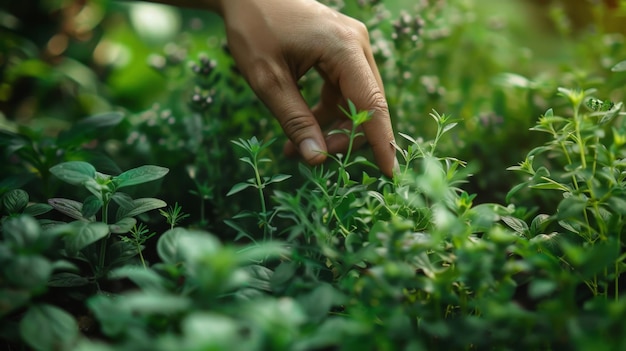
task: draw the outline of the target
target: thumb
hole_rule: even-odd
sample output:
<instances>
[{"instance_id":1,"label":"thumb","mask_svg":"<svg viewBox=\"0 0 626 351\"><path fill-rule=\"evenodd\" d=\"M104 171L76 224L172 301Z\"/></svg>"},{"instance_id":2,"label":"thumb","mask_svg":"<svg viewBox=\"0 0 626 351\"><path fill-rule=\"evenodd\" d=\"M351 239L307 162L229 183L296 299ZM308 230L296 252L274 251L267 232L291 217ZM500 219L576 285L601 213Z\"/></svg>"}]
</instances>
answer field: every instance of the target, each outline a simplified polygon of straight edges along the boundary
<instances>
[{"instance_id":1,"label":"thumb","mask_svg":"<svg viewBox=\"0 0 626 351\"><path fill-rule=\"evenodd\" d=\"M248 76L250 85L257 95L270 110L279 122L285 134L297 148L303 159L310 165L316 165L324 162L326 158L327 147L319 124L299 91L296 83L287 70L270 72L269 70L255 70L254 76Z\"/></svg>"}]
</instances>

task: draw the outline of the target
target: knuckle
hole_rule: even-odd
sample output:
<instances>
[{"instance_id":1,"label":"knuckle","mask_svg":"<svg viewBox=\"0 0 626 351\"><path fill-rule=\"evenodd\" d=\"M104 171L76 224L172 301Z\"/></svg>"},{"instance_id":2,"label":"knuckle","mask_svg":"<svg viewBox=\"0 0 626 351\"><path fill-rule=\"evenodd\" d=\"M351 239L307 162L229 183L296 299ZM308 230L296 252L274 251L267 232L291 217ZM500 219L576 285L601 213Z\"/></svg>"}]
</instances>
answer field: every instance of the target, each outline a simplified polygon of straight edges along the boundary
<instances>
[{"instance_id":1,"label":"knuckle","mask_svg":"<svg viewBox=\"0 0 626 351\"><path fill-rule=\"evenodd\" d=\"M367 95L367 100L369 103L370 108L378 112L388 113L388 105L384 95L382 91L377 87L372 87L369 91Z\"/></svg>"},{"instance_id":2,"label":"knuckle","mask_svg":"<svg viewBox=\"0 0 626 351\"><path fill-rule=\"evenodd\" d=\"M309 128L314 126L315 122L314 120L308 116L302 115L288 115L281 121L281 126L290 139L297 144L302 139Z\"/></svg>"},{"instance_id":3,"label":"knuckle","mask_svg":"<svg viewBox=\"0 0 626 351\"><path fill-rule=\"evenodd\" d=\"M335 31L335 35L339 41L345 43L356 42L360 43L365 41L369 41L369 35L368 30L364 23L357 20L351 20L348 24L342 23L342 25L335 26L334 31Z\"/></svg>"},{"instance_id":4,"label":"knuckle","mask_svg":"<svg viewBox=\"0 0 626 351\"><path fill-rule=\"evenodd\" d=\"M274 88L282 85L283 79L281 72L268 62L263 60L259 60L250 66L247 75L247 79L252 90L260 94L262 94Z\"/></svg>"}]
</instances>

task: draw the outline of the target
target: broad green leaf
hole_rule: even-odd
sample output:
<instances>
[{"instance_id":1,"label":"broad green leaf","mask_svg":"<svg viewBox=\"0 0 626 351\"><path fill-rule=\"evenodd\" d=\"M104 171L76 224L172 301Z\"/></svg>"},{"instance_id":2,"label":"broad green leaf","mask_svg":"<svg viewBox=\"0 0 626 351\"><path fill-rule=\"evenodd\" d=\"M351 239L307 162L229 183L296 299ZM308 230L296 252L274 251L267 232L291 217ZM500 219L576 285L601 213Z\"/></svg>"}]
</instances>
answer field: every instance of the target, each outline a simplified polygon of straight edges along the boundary
<instances>
[{"instance_id":1,"label":"broad green leaf","mask_svg":"<svg viewBox=\"0 0 626 351\"><path fill-rule=\"evenodd\" d=\"M626 199L616 196L611 196L607 201L612 211L613 211L618 214L622 215L626 215Z\"/></svg>"},{"instance_id":2,"label":"broad green leaf","mask_svg":"<svg viewBox=\"0 0 626 351\"><path fill-rule=\"evenodd\" d=\"M32 290L40 289L45 286L52 271L52 266L49 260L42 256L36 255L18 255L9 261L0 268L4 272L4 276L7 282L11 285Z\"/></svg>"},{"instance_id":3,"label":"broad green leaf","mask_svg":"<svg viewBox=\"0 0 626 351\"><path fill-rule=\"evenodd\" d=\"M7 244L15 249L27 251L38 251L46 246L41 241L41 227L35 219L27 215L22 215L6 219L2 224L2 232L3 238Z\"/></svg>"},{"instance_id":4,"label":"broad green leaf","mask_svg":"<svg viewBox=\"0 0 626 351\"><path fill-rule=\"evenodd\" d=\"M167 291L169 284L165 279L154 270L144 268L143 266L125 265L121 267L111 271L107 277L111 279L128 279L130 280L144 291L154 291L163 292Z\"/></svg>"},{"instance_id":5,"label":"broad green leaf","mask_svg":"<svg viewBox=\"0 0 626 351\"><path fill-rule=\"evenodd\" d=\"M273 274L270 279L270 282L272 289L282 288L287 282L293 278L296 273L298 266L295 262L289 261L285 261L277 266Z\"/></svg>"},{"instance_id":6,"label":"broad green leaf","mask_svg":"<svg viewBox=\"0 0 626 351\"><path fill-rule=\"evenodd\" d=\"M279 242L266 242L258 244L252 244L236 252L238 261L242 264L248 264L251 262L257 262L261 260L265 260L271 258L280 258L286 256L290 254L290 250L283 243Z\"/></svg>"},{"instance_id":7,"label":"broad green leaf","mask_svg":"<svg viewBox=\"0 0 626 351\"><path fill-rule=\"evenodd\" d=\"M52 275L52 276L47 283L49 287L75 287L82 286L86 285L90 283L89 279L74 273L66 272L62 272Z\"/></svg>"},{"instance_id":8,"label":"broad green leaf","mask_svg":"<svg viewBox=\"0 0 626 351\"><path fill-rule=\"evenodd\" d=\"M50 211L53 207L47 204L40 203L36 203L28 206L24 209L23 213L26 214L33 216L36 216L44 214Z\"/></svg>"},{"instance_id":9,"label":"broad green leaf","mask_svg":"<svg viewBox=\"0 0 626 351\"><path fill-rule=\"evenodd\" d=\"M572 196L564 198L558 206L557 211L557 217L560 221L562 219L575 218L581 218L585 209L587 205L587 201L583 198Z\"/></svg>"},{"instance_id":10,"label":"broad green leaf","mask_svg":"<svg viewBox=\"0 0 626 351\"><path fill-rule=\"evenodd\" d=\"M107 252L106 260L109 267L117 267L123 265L129 264L129 260L136 256L139 252L137 246L132 243L124 241L117 241L112 244L108 247Z\"/></svg>"},{"instance_id":11,"label":"broad green leaf","mask_svg":"<svg viewBox=\"0 0 626 351\"><path fill-rule=\"evenodd\" d=\"M243 270L247 273L246 286L248 287L266 291L270 292L272 291L270 283L271 278L274 272L270 269L266 267L259 265L251 265L243 268Z\"/></svg>"},{"instance_id":12,"label":"broad green leaf","mask_svg":"<svg viewBox=\"0 0 626 351\"><path fill-rule=\"evenodd\" d=\"M159 239L157 243L157 252L160 258L163 262L172 264L176 264L184 260L184 253L180 252L179 245L180 247L180 239L188 233L186 229L182 228L173 228L173 229L166 231Z\"/></svg>"},{"instance_id":13,"label":"broad green leaf","mask_svg":"<svg viewBox=\"0 0 626 351\"><path fill-rule=\"evenodd\" d=\"M130 217L126 217L118 221L114 224L109 225L109 230L110 228L111 233L120 234L128 233L134 227L137 222L138 221L134 218Z\"/></svg>"},{"instance_id":14,"label":"broad green leaf","mask_svg":"<svg viewBox=\"0 0 626 351\"><path fill-rule=\"evenodd\" d=\"M299 297L298 300L303 308L304 308L309 317L309 321L314 323L321 322L328 314L332 307L344 303L345 297L331 285L327 283L320 283L317 287L307 294Z\"/></svg>"},{"instance_id":15,"label":"broad green leaf","mask_svg":"<svg viewBox=\"0 0 626 351\"><path fill-rule=\"evenodd\" d=\"M150 165L146 165L140 167L129 170L125 172L114 178L117 183L117 188L120 188L144 183L156 180L161 178L165 176L169 171L169 169L163 167Z\"/></svg>"},{"instance_id":16,"label":"broad green leaf","mask_svg":"<svg viewBox=\"0 0 626 351\"><path fill-rule=\"evenodd\" d=\"M125 209L125 210L129 210L133 208L133 200L131 196L125 193L121 192L115 192L111 197L111 199L121 207Z\"/></svg>"},{"instance_id":17,"label":"broad green leaf","mask_svg":"<svg viewBox=\"0 0 626 351\"><path fill-rule=\"evenodd\" d=\"M99 212L103 205L103 202L97 197L93 195L89 195L84 201L82 206L81 213L83 218L90 218L94 216L95 214Z\"/></svg>"},{"instance_id":18,"label":"broad green leaf","mask_svg":"<svg viewBox=\"0 0 626 351\"><path fill-rule=\"evenodd\" d=\"M510 216L504 216L500 219L504 222L512 229L519 234L525 235L528 233L529 229L527 223L520 219Z\"/></svg>"},{"instance_id":19,"label":"broad green leaf","mask_svg":"<svg viewBox=\"0 0 626 351\"><path fill-rule=\"evenodd\" d=\"M79 329L75 319L67 312L55 306L44 304L38 304L30 307L19 324L20 337L31 347L35 350L40 351L69 350L78 337Z\"/></svg>"},{"instance_id":20,"label":"broad green leaf","mask_svg":"<svg viewBox=\"0 0 626 351\"><path fill-rule=\"evenodd\" d=\"M7 213L12 214L20 213L28 205L29 197L27 192L21 189L14 189L2 195L0 199L0 208L3 208Z\"/></svg>"},{"instance_id":21,"label":"broad green leaf","mask_svg":"<svg viewBox=\"0 0 626 351\"><path fill-rule=\"evenodd\" d=\"M132 201L133 208L128 209L120 208L116 215L116 219L119 220L126 217L133 217L152 210L162 208L168 206L165 202L159 199L151 198L140 198Z\"/></svg>"},{"instance_id":22,"label":"broad green leaf","mask_svg":"<svg viewBox=\"0 0 626 351\"><path fill-rule=\"evenodd\" d=\"M87 223L79 221L76 221L69 224L71 227L71 231L64 237L67 251L73 255L87 246L96 242L106 237L109 233L109 227L104 223L99 222Z\"/></svg>"},{"instance_id":23,"label":"broad green leaf","mask_svg":"<svg viewBox=\"0 0 626 351\"><path fill-rule=\"evenodd\" d=\"M255 186L255 184L242 182L234 185L229 191L226 196L230 196L237 193L242 191L247 188L253 186Z\"/></svg>"},{"instance_id":24,"label":"broad green leaf","mask_svg":"<svg viewBox=\"0 0 626 351\"><path fill-rule=\"evenodd\" d=\"M77 201L72 200L68 199L58 198L53 198L48 200L48 202L53 208L62 213L74 219L85 221L89 221L93 219L83 218L82 211L83 204Z\"/></svg>"},{"instance_id":25,"label":"broad green leaf","mask_svg":"<svg viewBox=\"0 0 626 351\"><path fill-rule=\"evenodd\" d=\"M221 246L220 242L212 235L206 232L193 230L189 230L182 228L174 228L164 233L159 239L157 243L157 253L163 262L171 264L176 264L185 261L191 262L213 254L219 250Z\"/></svg>"},{"instance_id":26,"label":"broad green leaf","mask_svg":"<svg viewBox=\"0 0 626 351\"><path fill-rule=\"evenodd\" d=\"M86 162L80 161L70 161L53 166L49 171L58 178L70 184L75 185L80 185L84 184L87 180L95 178L96 172L95 168L90 164Z\"/></svg>"}]
</instances>

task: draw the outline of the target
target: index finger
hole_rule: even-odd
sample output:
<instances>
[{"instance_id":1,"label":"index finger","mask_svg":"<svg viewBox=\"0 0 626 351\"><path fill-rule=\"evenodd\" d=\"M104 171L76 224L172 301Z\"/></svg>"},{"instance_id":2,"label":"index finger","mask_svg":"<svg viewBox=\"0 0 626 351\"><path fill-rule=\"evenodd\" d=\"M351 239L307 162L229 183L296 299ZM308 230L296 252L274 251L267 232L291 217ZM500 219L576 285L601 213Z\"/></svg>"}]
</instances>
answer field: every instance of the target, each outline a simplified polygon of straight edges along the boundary
<instances>
[{"instance_id":1,"label":"index finger","mask_svg":"<svg viewBox=\"0 0 626 351\"><path fill-rule=\"evenodd\" d=\"M395 139L393 132L389 111L385 96L381 78L371 53L362 50L351 52L350 58L343 62L336 72L337 83L344 97L352 101L358 110L372 111L372 118L363 124L364 134L373 151L376 162L384 174L388 176L393 176L393 171L397 164L393 143Z\"/></svg>"}]
</instances>

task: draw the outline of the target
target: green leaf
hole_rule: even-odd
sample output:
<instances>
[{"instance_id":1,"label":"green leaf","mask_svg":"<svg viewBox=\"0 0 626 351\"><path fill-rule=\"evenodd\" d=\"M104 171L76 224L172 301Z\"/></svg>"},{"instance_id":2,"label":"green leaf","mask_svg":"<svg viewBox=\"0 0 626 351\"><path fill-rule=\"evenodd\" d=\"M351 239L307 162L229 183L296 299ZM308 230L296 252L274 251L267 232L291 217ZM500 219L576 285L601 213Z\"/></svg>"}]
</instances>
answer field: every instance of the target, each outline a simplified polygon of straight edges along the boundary
<instances>
[{"instance_id":1,"label":"green leaf","mask_svg":"<svg viewBox=\"0 0 626 351\"><path fill-rule=\"evenodd\" d=\"M206 232L193 230L189 230L182 228L175 228L167 231L160 237L157 243L157 253L163 262L171 264L176 264L185 261L193 261L204 257L209 256L218 251L221 246L220 242L212 235Z\"/></svg>"},{"instance_id":2,"label":"green leaf","mask_svg":"<svg viewBox=\"0 0 626 351\"><path fill-rule=\"evenodd\" d=\"M76 221L69 224L71 232L64 237L67 251L72 255L77 253L84 248L106 237L109 233L109 227L104 223L99 222L87 223L80 221Z\"/></svg>"},{"instance_id":3,"label":"green leaf","mask_svg":"<svg viewBox=\"0 0 626 351\"><path fill-rule=\"evenodd\" d=\"M161 178L165 176L169 171L169 169L163 167L150 165L146 165L140 167L129 170L125 172L114 178L117 183L117 187L120 188L144 183L156 180Z\"/></svg>"},{"instance_id":4,"label":"green leaf","mask_svg":"<svg viewBox=\"0 0 626 351\"><path fill-rule=\"evenodd\" d=\"M564 185L559 183L553 182L543 182L545 183L541 183L530 185L529 187L533 189L554 190L558 190L567 192L571 190Z\"/></svg>"},{"instance_id":5,"label":"green leaf","mask_svg":"<svg viewBox=\"0 0 626 351\"><path fill-rule=\"evenodd\" d=\"M26 255L18 255L2 266L2 271L7 282L14 286L34 290L39 289L45 286L52 271L52 266L49 260L42 256L34 255L24 256Z\"/></svg>"},{"instance_id":6,"label":"green leaf","mask_svg":"<svg viewBox=\"0 0 626 351\"><path fill-rule=\"evenodd\" d=\"M58 178L70 184L75 185L80 185L84 184L87 180L95 178L96 172L95 168L90 164L86 162L80 161L70 161L53 166L49 171Z\"/></svg>"},{"instance_id":7,"label":"green leaf","mask_svg":"<svg viewBox=\"0 0 626 351\"><path fill-rule=\"evenodd\" d=\"M81 213L83 218L90 218L94 216L95 214L99 212L103 205L103 202L97 197L93 195L89 195L84 201L82 206Z\"/></svg>"},{"instance_id":8,"label":"green leaf","mask_svg":"<svg viewBox=\"0 0 626 351\"><path fill-rule=\"evenodd\" d=\"M154 270L145 268L141 266L125 265L110 272L107 278L114 279L128 279L130 280L144 291L154 291L163 292L167 291L168 283L165 279Z\"/></svg>"},{"instance_id":9,"label":"green leaf","mask_svg":"<svg viewBox=\"0 0 626 351\"><path fill-rule=\"evenodd\" d=\"M618 63L612 67L611 71L616 72L621 72L626 71L626 60L625 60Z\"/></svg>"},{"instance_id":10,"label":"green leaf","mask_svg":"<svg viewBox=\"0 0 626 351\"><path fill-rule=\"evenodd\" d=\"M520 219L510 216L504 216L500 219L504 222L512 229L519 234L520 234L524 235L528 233L529 229L527 223Z\"/></svg>"},{"instance_id":11,"label":"green leaf","mask_svg":"<svg viewBox=\"0 0 626 351\"><path fill-rule=\"evenodd\" d=\"M184 253L180 252L179 248L180 244L180 238L187 234L187 230L183 228L174 228L165 232L159 239L157 243L157 251L158 255L163 262L172 264L176 264L184 260Z\"/></svg>"},{"instance_id":12,"label":"green leaf","mask_svg":"<svg viewBox=\"0 0 626 351\"><path fill-rule=\"evenodd\" d=\"M587 201L583 198L574 196L570 196L565 198L564 198L558 206L557 211L557 217L559 220L571 218L581 218L585 209L587 205Z\"/></svg>"},{"instance_id":13,"label":"green leaf","mask_svg":"<svg viewBox=\"0 0 626 351\"><path fill-rule=\"evenodd\" d=\"M75 287L82 286L86 285L90 283L88 279L75 273L63 272L52 275L48 282L48 287Z\"/></svg>"},{"instance_id":14,"label":"green leaf","mask_svg":"<svg viewBox=\"0 0 626 351\"><path fill-rule=\"evenodd\" d=\"M133 208L127 209L120 208L116 215L116 219L119 220L126 217L133 217L152 210L165 207L168 205L165 202L159 199L151 198L140 198L132 201Z\"/></svg>"},{"instance_id":15,"label":"green leaf","mask_svg":"<svg viewBox=\"0 0 626 351\"><path fill-rule=\"evenodd\" d=\"M44 214L50 211L53 207L47 204L37 203L26 207L23 212L23 213L34 217L40 215Z\"/></svg>"},{"instance_id":16,"label":"green leaf","mask_svg":"<svg viewBox=\"0 0 626 351\"><path fill-rule=\"evenodd\" d=\"M600 125L603 125L609 123L615 119L620 113L621 110L623 106L623 102L619 102L612 108L606 113L603 115L599 122Z\"/></svg>"},{"instance_id":17,"label":"green leaf","mask_svg":"<svg viewBox=\"0 0 626 351\"><path fill-rule=\"evenodd\" d=\"M243 264L247 264L251 262L256 262L261 260L265 260L271 258L278 258L283 257L289 255L290 251L285 245L284 243L278 242L266 242L259 244L252 244L238 251L237 252L237 260Z\"/></svg>"},{"instance_id":18,"label":"green leaf","mask_svg":"<svg viewBox=\"0 0 626 351\"><path fill-rule=\"evenodd\" d=\"M241 182L234 185L229 191L226 196L230 196L237 193L242 191L247 188L253 186L255 186L255 184L245 182Z\"/></svg>"},{"instance_id":19,"label":"green leaf","mask_svg":"<svg viewBox=\"0 0 626 351\"><path fill-rule=\"evenodd\" d=\"M0 199L0 208L3 208L7 213L12 214L21 213L26 207L28 205L29 197L27 192L21 189L14 189L4 194Z\"/></svg>"},{"instance_id":20,"label":"green leaf","mask_svg":"<svg viewBox=\"0 0 626 351\"><path fill-rule=\"evenodd\" d=\"M117 241L110 245L107 250L106 257L107 263L109 267L115 267L126 264L129 264L129 260L136 256L139 252L137 246L131 243L124 241Z\"/></svg>"},{"instance_id":21,"label":"green leaf","mask_svg":"<svg viewBox=\"0 0 626 351\"><path fill-rule=\"evenodd\" d=\"M121 192L115 192L111 197L111 199L121 207L125 209L126 210L132 209L133 207L133 200L131 196L125 193Z\"/></svg>"},{"instance_id":22,"label":"green leaf","mask_svg":"<svg viewBox=\"0 0 626 351\"><path fill-rule=\"evenodd\" d=\"M20 337L34 350L41 351L68 350L78 338L79 328L74 318L67 312L57 307L46 304L41 304L30 307L19 324Z\"/></svg>"},{"instance_id":23,"label":"green leaf","mask_svg":"<svg viewBox=\"0 0 626 351\"><path fill-rule=\"evenodd\" d=\"M281 174L280 174L272 176L268 181L265 182L266 186L268 184L281 182L287 179L291 178L291 175Z\"/></svg>"},{"instance_id":24,"label":"green leaf","mask_svg":"<svg viewBox=\"0 0 626 351\"><path fill-rule=\"evenodd\" d=\"M83 204L77 201L72 200L68 199L58 198L53 198L48 200L48 202L53 208L62 213L74 219L86 221L93 220L83 217L82 210Z\"/></svg>"},{"instance_id":25,"label":"green leaf","mask_svg":"<svg viewBox=\"0 0 626 351\"><path fill-rule=\"evenodd\" d=\"M35 219L27 215L22 215L20 216L6 219L2 224L2 232L5 242L15 249L22 250L28 250L30 251L44 248L46 244L41 242L41 228Z\"/></svg>"},{"instance_id":26,"label":"green leaf","mask_svg":"<svg viewBox=\"0 0 626 351\"><path fill-rule=\"evenodd\" d=\"M134 227L137 222L137 220L131 217L126 217L118 221L114 224L109 225L109 230L110 228L111 233L120 234L128 233Z\"/></svg>"},{"instance_id":27,"label":"green leaf","mask_svg":"<svg viewBox=\"0 0 626 351\"><path fill-rule=\"evenodd\" d=\"M331 285L327 283L322 283L309 293L298 298L299 302L309 316L309 321L314 323L321 322L328 314L332 307L343 303L345 298Z\"/></svg>"},{"instance_id":28,"label":"green leaf","mask_svg":"<svg viewBox=\"0 0 626 351\"><path fill-rule=\"evenodd\" d=\"M272 289L275 289L281 287L294 277L296 273L298 267L296 263L291 261L285 261L278 265L275 270L271 277L270 282Z\"/></svg>"},{"instance_id":29,"label":"green leaf","mask_svg":"<svg viewBox=\"0 0 626 351\"><path fill-rule=\"evenodd\" d=\"M274 272L270 269L266 267L259 265L251 265L243 268L243 269L247 274L248 276L246 280L247 284L245 285L248 287L266 291L270 292L272 291L270 283L271 278Z\"/></svg>"}]
</instances>

